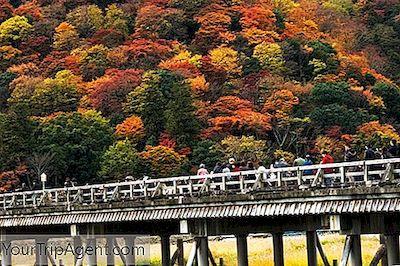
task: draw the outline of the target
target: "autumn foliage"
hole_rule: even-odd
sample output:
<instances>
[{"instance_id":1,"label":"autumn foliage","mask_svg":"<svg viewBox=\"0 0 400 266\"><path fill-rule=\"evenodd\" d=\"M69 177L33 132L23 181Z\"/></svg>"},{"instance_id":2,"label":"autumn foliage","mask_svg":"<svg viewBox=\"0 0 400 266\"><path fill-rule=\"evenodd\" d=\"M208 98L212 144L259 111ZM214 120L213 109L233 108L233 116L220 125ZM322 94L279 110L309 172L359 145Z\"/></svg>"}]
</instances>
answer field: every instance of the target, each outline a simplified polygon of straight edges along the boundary
<instances>
[{"instance_id":1,"label":"autumn foliage","mask_svg":"<svg viewBox=\"0 0 400 266\"><path fill-rule=\"evenodd\" d=\"M151 170L151 175L158 177L166 177L175 174L180 168L184 160L184 156L182 156L169 147L159 145L161 146L149 147L149 146L140 154L144 160L149 166Z\"/></svg>"},{"instance_id":2,"label":"autumn foliage","mask_svg":"<svg viewBox=\"0 0 400 266\"><path fill-rule=\"evenodd\" d=\"M139 141L143 139L145 136L145 130L144 125L140 117L136 116L133 116L126 118L122 123L116 126L116 134L118 138L126 138L134 142L134 143Z\"/></svg>"},{"instance_id":3,"label":"autumn foliage","mask_svg":"<svg viewBox=\"0 0 400 266\"><path fill-rule=\"evenodd\" d=\"M74 175L80 183L123 178L132 170L138 179L147 174L158 177L190 172L204 162L209 168L231 156L241 160L260 160L270 164L276 157L284 157L291 161L294 155L304 156L309 153L316 157L323 148L331 150L336 160L343 160L344 145L351 146L360 154L366 144L374 148L384 148L393 140L399 140L400 120L400 26L400 4L394 0L344 1L319 0L198 0L91 1L81 0L53 1L44 0L24 1L0 0L0 189L13 189L19 176L17 165L27 165L28 180L38 178L32 174L32 155L42 156L51 153L54 178L51 182L60 182L68 175Z\"/></svg>"}]
</instances>

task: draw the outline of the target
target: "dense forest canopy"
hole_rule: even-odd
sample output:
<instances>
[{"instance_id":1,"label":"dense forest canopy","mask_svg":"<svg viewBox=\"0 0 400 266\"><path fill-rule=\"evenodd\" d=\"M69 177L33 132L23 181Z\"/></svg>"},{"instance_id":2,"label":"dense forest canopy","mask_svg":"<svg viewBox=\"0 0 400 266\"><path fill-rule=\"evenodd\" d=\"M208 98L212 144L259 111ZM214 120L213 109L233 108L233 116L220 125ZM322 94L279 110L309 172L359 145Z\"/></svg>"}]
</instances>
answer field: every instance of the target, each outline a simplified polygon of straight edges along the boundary
<instances>
[{"instance_id":1,"label":"dense forest canopy","mask_svg":"<svg viewBox=\"0 0 400 266\"><path fill-rule=\"evenodd\" d=\"M400 2L396 0L109 0L34 0L0 0L0 186L3 191L13 189L23 180L32 180L45 171L53 184L62 184L66 178L75 179L79 183L121 180L127 175L160 177L194 172L201 162L211 169L217 161L225 162L228 158L268 162L283 156L289 161L309 153L317 157L321 149L328 149L337 160L342 160L344 145L352 146L361 154L364 146L383 147L394 139L399 141L400 117Z\"/></svg>"}]
</instances>

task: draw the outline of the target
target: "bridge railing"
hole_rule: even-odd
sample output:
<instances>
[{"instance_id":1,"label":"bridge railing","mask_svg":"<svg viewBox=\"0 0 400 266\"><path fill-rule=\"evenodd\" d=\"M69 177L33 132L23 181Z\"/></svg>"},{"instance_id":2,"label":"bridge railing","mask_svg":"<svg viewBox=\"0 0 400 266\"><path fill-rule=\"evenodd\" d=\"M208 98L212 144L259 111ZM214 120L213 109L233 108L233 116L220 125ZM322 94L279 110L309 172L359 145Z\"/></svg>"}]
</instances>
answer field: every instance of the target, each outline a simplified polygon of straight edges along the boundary
<instances>
[{"instance_id":1,"label":"bridge railing","mask_svg":"<svg viewBox=\"0 0 400 266\"><path fill-rule=\"evenodd\" d=\"M256 191L275 191L293 189L306 189L312 187L342 187L354 185L367 185L400 181L400 157L391 159L348 162L318 165L267 169L266 171L257 171L257 170L206 175L200 176L186 176L141 180L126 182L59 188L31 191L17 192L0 194L0 202L5 210L19 208L39 208L43 206L66 206L70 208L75 205L103 203L117 201L137 201L159 197L174 198L189 196L198 196L203 194L240 193L248 193Z\"/></svg>"}]
</instances>

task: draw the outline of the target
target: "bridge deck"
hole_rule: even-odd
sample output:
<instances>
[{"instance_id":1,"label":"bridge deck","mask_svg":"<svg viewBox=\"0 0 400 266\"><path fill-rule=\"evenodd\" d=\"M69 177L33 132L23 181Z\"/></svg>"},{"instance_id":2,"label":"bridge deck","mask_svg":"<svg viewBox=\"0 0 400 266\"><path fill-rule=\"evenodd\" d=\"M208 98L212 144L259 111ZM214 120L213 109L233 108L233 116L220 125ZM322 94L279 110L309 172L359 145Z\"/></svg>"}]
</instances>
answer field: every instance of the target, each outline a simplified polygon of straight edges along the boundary
<instances>
[{"instance_id":1,"label":"bridge deck","mask_svg":"<svg viewBox=\"0 0 400 266\"><path fill-rule=\"evenodd\" d=\"M49 206L41 208L23 209L3 212L0 218L0 227L9 227L39 225L61 225L87 223L98 223L136 221L160 221L215 218L219 219L228 218L267 217L288 217L314 215L370 214L387 214L400 212L400 186L387 186L386 187L356 188L349 188L341 189L341 193L337 193L337 189L319 189L300 193L295 191L290 192L246 194L231 196L224 195L216 196L204 196L200 198L189 198L184 201L177 199L156 199L139 202L130 201L120 202L77 205L71 211L64 206Z\"/></svg>"}]
</instances>

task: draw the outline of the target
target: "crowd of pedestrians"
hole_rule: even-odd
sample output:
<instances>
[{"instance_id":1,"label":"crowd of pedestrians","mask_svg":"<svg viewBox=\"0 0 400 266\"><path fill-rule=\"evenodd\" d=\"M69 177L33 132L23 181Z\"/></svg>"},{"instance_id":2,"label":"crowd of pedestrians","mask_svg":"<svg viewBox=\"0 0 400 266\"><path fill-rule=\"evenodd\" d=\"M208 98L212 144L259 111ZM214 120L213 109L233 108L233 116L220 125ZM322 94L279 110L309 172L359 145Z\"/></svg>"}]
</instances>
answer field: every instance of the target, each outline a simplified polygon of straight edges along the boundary
<instances>
[{"instance_id":1,"label":"crowd of pedestrians","mask_svg":"<svg viewBox=\"0 0 400 266\"><path fill-rule=\"evenodd\" d=\"M374 148L370 145L366 145L363 153L357 152L355 148L348 146L344 146L344 150L343 161L348 162L360 160L369 160L384 159L400 157L400 145L393 139L387 147L378 148ZM204 163L200 164L197 173L198 176L203 176L211 174L226 174L234 172L240 172L244 171L255 170L259 173L266 173L268 170L262 161L253 162L252 160L246 160L236 161L235 158L230 158L227 163L217 162L212 169L208 169ZM269 169L278 168L283 168L293 166L310 166L318 162L318 161L309 154L303 157L300 156L296 157L291 165L284 157L277 158L269 167ZM321 160L319 162L321 164L330 164L336 162L328 150L322 150L320 153ZM29 187L24 181L15 191L37 190L41 189L41 184L35 180ZM74 178L66 178L64 185L64 187L73 187L77 185L77 180ZM302 175L310 175L315 174L314 170L304 170ZM334 173L334 169L328 168L324 168L324 174ZM125 181L132 181L134 177L126 177ZM349 170L352 171L358 170L350 167ZM329 183L331 182L328 178L325 182ZM199 180L204 182L204 179Z\"/></svg>"},{"instance_id":2,"label":"crowd of pedestrians","mask_svg":"<svg viewBox=\"0 0 400 266\"><path fill-rule=\"evenodd\" d=\"M355 148L348 146L344 146L344 150L343 161L346 162L361 160L369 160L384 159L400 157L400 146L395 140L391 140L388 147L378 148L373 148L369 145L365 146L365 149L363 153L358 153ZM252 170L256 170L260 173L266 173L268 170L261 161L255 162L248 160L236 161L235 158L230 158L226 164L219 162L217 162L213 169L209 172L207 169L205 164L201 164L196 175L202 176L203 175L224 173L237 172ZM309 166L315 164L313 163L318 161L309 154L304 157L299 156L294 159L292 164L288 163L285 158L281 157L276 159L274 163L270 165L269 169L278 168L283 168L293 166ZM321 150L320 155L321 160L318 162L321 164L328 164L335 163L335 160L328 150ZM324 168L323 172L326 174L334 173L335 170L331 168ZM314 170L304 170L303 175L310 175L315 174ZM329 186L333 181L328 178L324 181Z\"/></svg>"}]
</instances>

